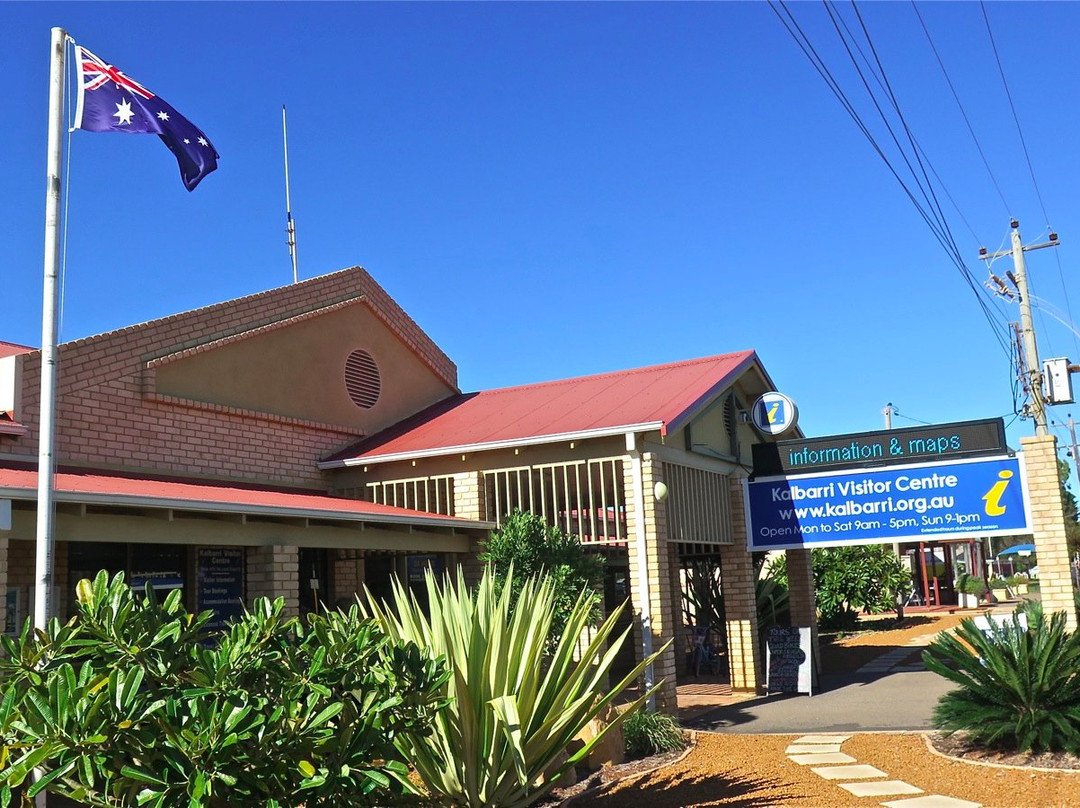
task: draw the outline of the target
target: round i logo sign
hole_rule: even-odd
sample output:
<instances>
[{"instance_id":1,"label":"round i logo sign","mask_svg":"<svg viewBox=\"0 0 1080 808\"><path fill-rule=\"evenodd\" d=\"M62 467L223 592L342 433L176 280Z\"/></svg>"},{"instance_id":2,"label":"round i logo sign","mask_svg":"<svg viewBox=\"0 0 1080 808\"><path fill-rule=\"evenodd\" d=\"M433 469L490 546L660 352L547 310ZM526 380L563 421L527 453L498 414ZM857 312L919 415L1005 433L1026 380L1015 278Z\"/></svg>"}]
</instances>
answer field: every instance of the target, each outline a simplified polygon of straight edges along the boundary
<instances>
[{"instance_id":1,"label":"round i logo sign","mask_svg":"<svg viewBox=\"0 0 1080 808\"><path fill-rule=\"evenodd\" d=\"M779 435L791 429L796 425L798 417L798 410L791 398L778 392L767 392L757 399L752 408L752 420L757 429L763 433L771 435Z\"/></svg>"}]
</instances>

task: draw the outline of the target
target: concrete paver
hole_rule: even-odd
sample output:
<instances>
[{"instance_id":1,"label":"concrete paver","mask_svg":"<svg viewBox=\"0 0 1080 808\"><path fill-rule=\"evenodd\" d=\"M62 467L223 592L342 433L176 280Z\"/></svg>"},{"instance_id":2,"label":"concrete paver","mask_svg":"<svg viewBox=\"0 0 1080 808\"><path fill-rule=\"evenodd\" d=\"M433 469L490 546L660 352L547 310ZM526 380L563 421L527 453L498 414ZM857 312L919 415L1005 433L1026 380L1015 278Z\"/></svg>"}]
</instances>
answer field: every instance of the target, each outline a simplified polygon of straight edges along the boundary
<instances>
[{"instance_id":1,"label":"concrete paver","mask_svg":"<svg viewBox=\"0 0 1080 808\"><path fill-rule=\"evenodd\" d=\"M841 764L856 762L855 758L843 753L823 753L817 754L788 755L789 759L800 765Z\"/></svg>"},{"instance_id":2,"label":"concrete paver","mask_svg":"<svg viewBox=\"0 0 1080 808\"><path fill-rule=\"evenodd\" d=\"M923 790L905 782L897 780L888 780L886 781L854 782L850 783L839 783L840 787L859 797L887 796L892 795L915 794L923 793Z\"/></svg>"},{"instance_id":3,"label":"concrete paver","mask_svg":"<svg viewBox=\"0 0 1080 808\"><path fill-rule=\"evenodd\" d=\"M795 744L788 746L785 750L785 754L832 753L839 753L841 750L841 742L827 744Z\"/></svg>"},{"instance_id":4,"label":"concrete paver","mask_svg":"<svg viewBox=\"0 0 1080 808\"><path fill-rule=\"evenodd\" d=\"M829 744L842 743L852 737L851 735L825 734L819 734L817 735L805 735L798 738L793 741L794 744L804 744L808 745L817 744Z\"/></svg>"},{"instance_id":5,"label":"concrete paver","mask_svg":"<svg viewBox=\"0 0 1080 808\"><path fill-rule=\"evenodd\" d=\"M870 765L863 764L848 765L821 767L816 767L811 770L825 779L834 780L851 780L887 777L886 773Z\"/></svg>"},{"instance_id":6,"label":"concrete paver","mask_svg":"<svg viewBox=\"0 0 1080 808\"><path fill-rule=\"evenodd\" d=\"M881 803L886 808L981 808L981 803L972 802L939 795L929 795L925 796Z\"/></svg>"}]
</instances>

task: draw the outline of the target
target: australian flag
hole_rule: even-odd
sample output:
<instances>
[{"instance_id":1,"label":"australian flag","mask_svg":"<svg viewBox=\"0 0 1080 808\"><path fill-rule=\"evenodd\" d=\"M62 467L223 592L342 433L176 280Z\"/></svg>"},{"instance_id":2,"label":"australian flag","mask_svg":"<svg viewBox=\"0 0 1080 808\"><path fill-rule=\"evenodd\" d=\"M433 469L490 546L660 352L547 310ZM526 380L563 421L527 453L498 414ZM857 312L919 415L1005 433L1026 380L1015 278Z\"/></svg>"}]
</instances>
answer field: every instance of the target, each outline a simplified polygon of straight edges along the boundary
<instances>
[{"instance_id":1,"label":"australian flag","mask_svg":"<svg viewBox=\"0 0 1080 808\"><path fill-rule=\"evenodd\" d=\"M207 174L217 169L218 153L202 131L163 100L83 47L75 46L79 72L79 90L74 128L97 132L123 132L135 134L157 134L177 158L184 186L191 192Z\"/></svg>"}]
</instances>

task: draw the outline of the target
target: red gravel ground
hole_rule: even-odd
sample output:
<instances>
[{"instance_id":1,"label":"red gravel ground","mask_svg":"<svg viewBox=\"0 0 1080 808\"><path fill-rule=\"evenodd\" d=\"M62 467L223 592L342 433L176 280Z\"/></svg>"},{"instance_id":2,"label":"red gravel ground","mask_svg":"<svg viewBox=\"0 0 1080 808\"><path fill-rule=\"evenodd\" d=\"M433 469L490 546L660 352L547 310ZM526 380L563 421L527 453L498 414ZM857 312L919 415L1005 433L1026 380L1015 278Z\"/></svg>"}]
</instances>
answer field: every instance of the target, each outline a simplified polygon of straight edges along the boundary
<instances>
[{"instance_id":1,"label":"red gravel ground","mask_svg":"<svg viewBox=\"0 0 1080 808\"><path fill-rule=\"evenodd\" d=\"M855 797L836 784L787 759L784 750L797 736L760 736L703 734L697 735L695 746L685 758L651 773L625 779L600 791L581 795L569 803L568 808L688 808L789 806L793 808L840 808L876 805L881 801ZM870 733L853 736L841 748L862 764L872 765L887 773L889 779L900 779L927 792L981 803L988 808L1062 808L1080 806L1080 772L1047 772L1018 768L997 768L944 758L928 749L923 734Z\"/></svg>"}]
</instances>

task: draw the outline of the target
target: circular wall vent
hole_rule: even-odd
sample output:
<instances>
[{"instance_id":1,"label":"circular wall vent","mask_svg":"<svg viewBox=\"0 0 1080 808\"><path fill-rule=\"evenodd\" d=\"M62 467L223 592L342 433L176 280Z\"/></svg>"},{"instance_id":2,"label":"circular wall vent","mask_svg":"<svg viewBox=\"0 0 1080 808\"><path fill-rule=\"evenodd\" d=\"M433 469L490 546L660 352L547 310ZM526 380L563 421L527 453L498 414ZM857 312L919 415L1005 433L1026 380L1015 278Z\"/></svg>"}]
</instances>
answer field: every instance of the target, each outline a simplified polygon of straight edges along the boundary
<instances>
[{"instance_id":1,"label":"circular wall vent","mask_svg":"<svg viewBox=\"0 0 1080 808\"><path fill-rule=\"evenodd\" d=\"M346 388L352 401L359 407L369 410L377 401L381 391L381 379L378 367L374 359L364 350L355 350L349 356L346 362L344 375Z\"/></svg>"}]
</instances>

